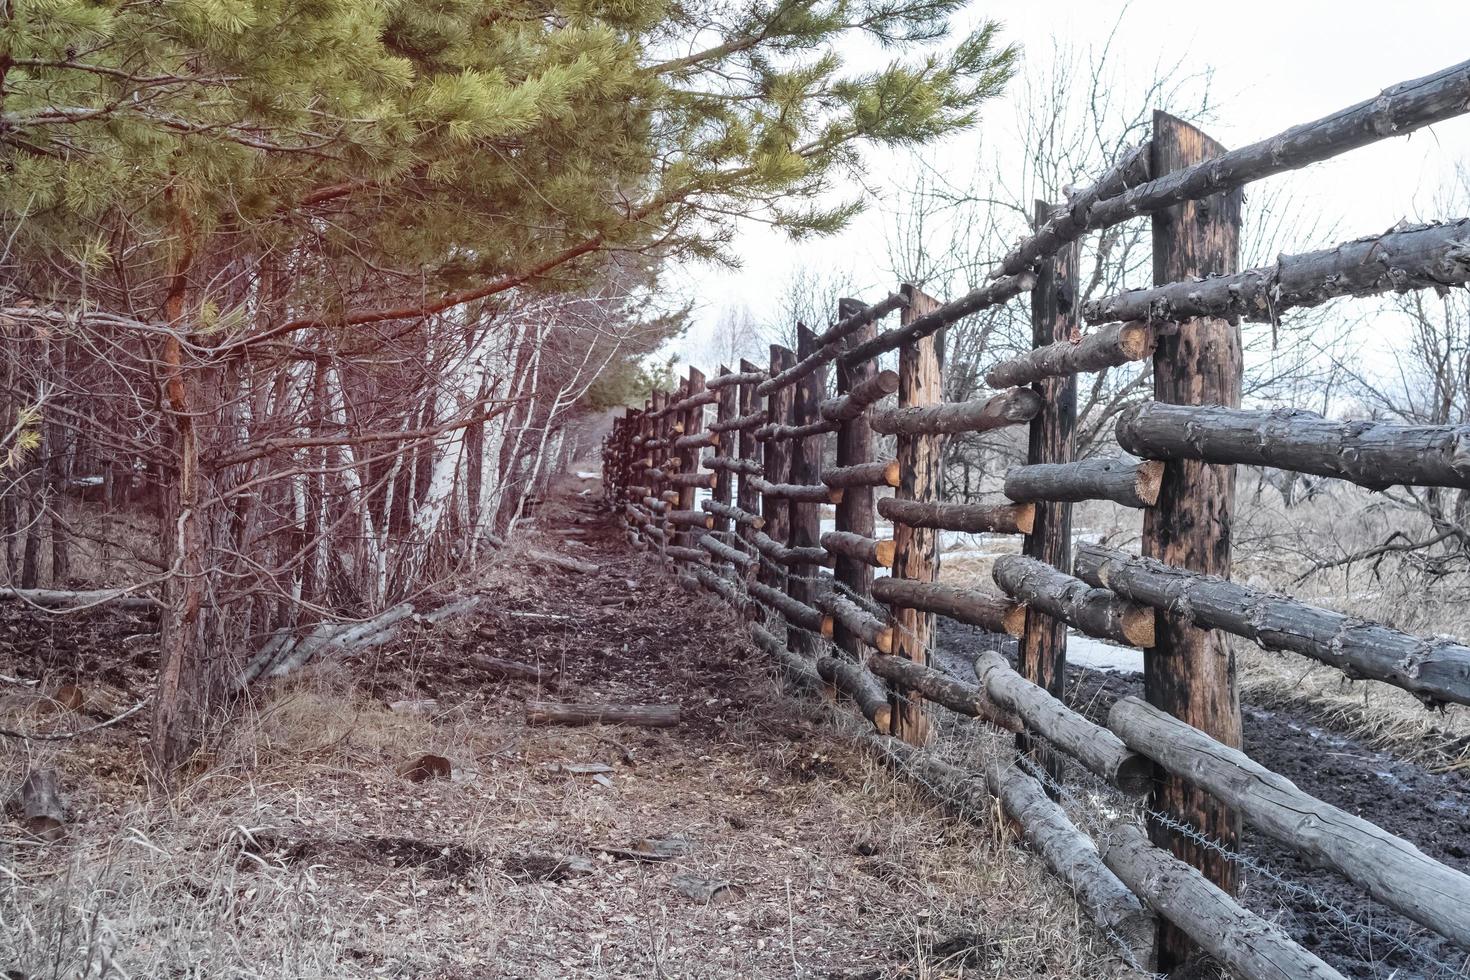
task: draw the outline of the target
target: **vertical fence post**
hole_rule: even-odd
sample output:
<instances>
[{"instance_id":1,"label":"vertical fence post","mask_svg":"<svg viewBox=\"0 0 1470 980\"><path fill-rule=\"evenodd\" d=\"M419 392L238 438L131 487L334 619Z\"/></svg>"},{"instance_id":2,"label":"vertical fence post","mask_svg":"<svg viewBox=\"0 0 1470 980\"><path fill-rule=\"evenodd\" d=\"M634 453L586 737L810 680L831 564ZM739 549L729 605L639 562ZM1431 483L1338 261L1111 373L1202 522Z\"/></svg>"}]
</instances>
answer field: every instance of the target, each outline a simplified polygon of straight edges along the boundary
<instances>
[{"instance_id":1,"label":"vertical fence post","mask_svg":"<svg viewBox=\"0 0 1470 980\"><path fill-rule=\"evenodd\" d=\"M900 347L898 363L899 384L898 401L900 408L936 404L942 400L942 352L940 335L933 334ZM897 448L900 477L897 498L937 503L941 493L941 437L937 435L897 436ZM896 577L924 582L936 581L939 569L937 530L894 524L895 556L891 573ZM894 655L927 665L935 618L933 613L898 606L894 611ZM896 689L891 696L892 733L913 745L927 742L929 726L927 716L917 698L904 698ZM902 291L908 303L901 316L904 326L940 305L911 284L903 284Z\"/></svg>"},{"instance_id":2,"label":"vertical fence post","mask_svg":"<svg viewBox=\"0 0 1470 980\"><path fill-rule=\"evenodd\" d=\"M656 443L664 440L668 432L668 419L662 412L668 402L668 393L656 390L652 395L652 411L656 417L650 420L648 440ZM661 445L655 445L644 458L649 459L653 468L663 470L665 449ZM660 499L665 488L665 480L661 477L649 479L649 487L654 498ZM650 515L651 527L665 529L665 522L656 508ZM658 551L661 557L666 538L655 535Z\"/></svg>"},{"instance_id":3,"label":"vertical fence post","mask_svg":"<svg viewBox=\"0 0 1470 980\"><path fill-rule=\"evenodd\" d=\"M870 486L847 487L835 509L835 530L875 538L874 493ZM852 419L842 421L837 429L835 465L839 467L851 466L871 461L873 436L865 411ZM873 573L872 568L866 563L838 555L835 561L834 577L837 582L861 596L870 595ZM839 359L836 372L836 389L838 394L845 394L858 384L878 374L877 364L871 359L847 366ZM860 641L839 622L833 622L833 641L853 659L859 659L862 653ZM848 336L844 346L851 348L872 338L877 332L876 323L870 322ZM864 305L857 299L840 299L836 316L839 322L861 311Z\"/></svg>"},{"instance_id":4,"label":"vertical fence post","mask_svg":"<svg viewBox=\"0 0 1470 980\"><path fill-rule=\"evenodd\" d=\"M737 487L737 505L749 514L761 513L761 500L748 474L740 473ZM739 430L738 453L740 460L760 464L762 453L760 442L756 439L754 427L747 425ZM755 390L757 383L738 385L739 391L738 413L742 418L755 413ZM755 530L743 524L740 530L740 536L747 541L749 551L754 552L754 547L748 543ZM739 366L740 373L755 373L759 368L750 361L742 359Z\"/></svg>"},{"instance_id":5,"label":"vertical fence post","mask_svg":"<svg viewBox=\"0 0 1470 980\"><path fill-rule=\"evenodd\" d=\"M1031 294L1032 341L1035 348L1070 339L1079 324L1076 279L1079 247L1074 243L1037 266L1037 280ZM1036 382L1031 386L1042 398L1042 409L1029 425L1027 464L1069 462L1074 459L1077 406L1077 379L1073 373ZM1060 699L1064 694L1067 630L1064 622L1028 606L1023 637L1019 645L1019 670L1026 678ZM1024 538L1023 554L1071 574L1071 502L1038 502L1036 506L1032 532ZM1022 734L1018 738L1018 747L1056 774L1061 761ZM1044 225L1053 210L1045 201L1035 203L1036 226Z\"/></svg>"},{"instance_id":6,"label":"vertical fence post","mask_svg":"<svg viewBox=\"0 0 1470 980\"><path fill-rule=\"evenodd\" d=\"M704 405L695 405L682 411L683 438L697 436L703 428ZM680 451L679 458L681 463L679 472L687 478L699 470L701 451L697 446ZM689 398L705 392L705 374L692 366L689 370L684 397ZM680 485L678 508L686 511L695 509L697 490L691 483L685 482ZM694 548L700 535L684 526L679 536L681 545Z\"/></svg>"},{"instance_id":7,"label":"vertical fence post","mask_svg":"<svg viewBox=\"0 0 1470 980\"><path fill-rule=\"evenodd\" d=\"M716 418L721 424L735 418L739 393L738 386L725 385L719 389L719 395L716 407ZM727 505L733 504L733 473L728 469L722 468L716 472L716 481L712 496L715 501ZM730 431L721 431L718 435L719 442L714 454L734 458L737 454L732 450L737 433ZM732 528L728 517L716 516L713 528L718 532L727 532ZM727 366L721 365L719 373L722 377L732 373Z\"/></svg>"},{"instance_id":8,"label":"vertical fence post","mask_svg":"<svg viewBox=\"0 0 1470 980\"><path fill-rule=\"evenodd\" d=\"M1240 746L1241 718L1234 657L1222 634L1199 629L1170 614L1158 614L1156 646L1145 654L1145 688L1148 701L1227 745ZM1228 578L1234 501L1235 467L1190 461L1168 462L1157 506L1145 512L1142 553L1178 567ZM1154 358L1154 398L1162 403L1240 405L1242 356L1239 328L1221 319L1196 319L1159 342ZM1152 220L1154 282L1158 284L1237 271L1242 193L1239 189L1155 213ZM1160 771L1153 805L1234 850L1239 844L1240 816L1181 778ZM1159 111L1154 118L1151 170L1156 177L1218 155L1225 149L1193 126ZM1238 889L1238 870L1222 855L1151 822L1151 839L1200 869L1228 893ZM1192 947L1183 933L1164 923L1159 938L1160 970L1167 970L1183 961Z\"/></svg>"},{"instance_id":9,"label":"vertical fence post","mask_svg":"<svg viewBox=\"0 0 1470 980\"><path fill-rule=\"evenodd\" d=\"M819 405L825 393L827 370L825 363L795 383L791 421L796 425L806 425L820 420ZM790 482L799 485L821 485L822 455L825 434L817 433L794 440ZM820 546L821 503L792 501L789 546L814 549ZM814 580L820 567L811 563L792 566L788 575L788 594L807 605L815 605L816 591ZM806 631L791 630L789 650L815 658L818 652L817 641ZM798 324L798 358L806 358L818 349L815 333L803 324Z\"/></svg>"},{"instance_id":10,"label":"vertical fence post","mask_svg":"<svg viewBox=\"0 0 1470 980\"><path fill-rule=\"evenodd\" d=\"M761 513L765 521L764 532L776 541L784 543L788 540L790 525L790 511L789 500L762 494ZM765 440L763 465L764 479L769 483L781 483L787 480L791 464L792 448L789 440ZM794 395L792 387L787 385L767 395L767 423L771 425L787 424L790 420ZM796 363L796 356L791 350L779 345L770 345L769 373L773 377ZM762 562L760 582L774 588L785 589L786 569L770 562Z\"/></svg>"}]
</instances>

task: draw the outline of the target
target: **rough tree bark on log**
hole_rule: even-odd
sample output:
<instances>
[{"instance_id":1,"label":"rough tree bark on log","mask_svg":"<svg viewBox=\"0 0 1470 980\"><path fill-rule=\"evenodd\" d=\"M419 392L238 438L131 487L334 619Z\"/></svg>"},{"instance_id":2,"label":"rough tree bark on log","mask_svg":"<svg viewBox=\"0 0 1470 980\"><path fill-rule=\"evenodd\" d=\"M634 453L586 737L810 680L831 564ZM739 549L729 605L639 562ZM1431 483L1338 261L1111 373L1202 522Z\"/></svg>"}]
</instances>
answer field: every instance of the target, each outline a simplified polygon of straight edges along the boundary
<instances>
[{"instance_id":1,"label":"rough tree bark on log","mask_svg":"<svg viewBox=\"0 0 1470 980\"><path fill-rule=\"evenodd\" d=\"M874 579L872 590L874 599L899 607L908 607L920 609L983 628L989 631L1019 637L1024 633L1025 607L1005 597L943 584L915 582L891 578Z\"/></svg>"},{"instance_id":2,"label":"rough tree bark on log","mask_svg":"<svg viewBox=\"0 0 1470 980\"><path fill-rule=\"evenodd\" d=\"M1109 324L1079 340L1066 339L1035 348L1030 352L997 365L986 374L985 381L991 388L1003 388L1034 383L1048 378L1069 376L1084 372L1092 372L1142 360L1152 354L1156 341L1156 333L1171 329L1175 325L1137 321Z\"/></svg>"},{"instance_id":3,"label":"rough tree bark on log","mask_svg":"<svg viewBox=\"0 0 1470 980\"><path fill-rule=\"evenodd\" d=\"M983 309L1004 303L1034 286L1034 275L1028 272L1021 272L975 288L963 296L942 305L934 305L926 313L905 317L904 324L898 328L880 333L869 341L857 345L842 353L841 358L844 363L853 364L876 358L882 354L912 345L916 341L928 337L946 326Z\"/></svg>"},{"instance_id":4,"label":"rough tree bark on log","mask_svg":"<svg viewBox=\"0 0 1470 980\"><path fill-rule=\"evenodd\" d=\"M862 375L842 395L823 401L820 406L820 415L826 420L840 422L850 421L859 418L869 406L897 391L899 380L896 372L886 370L878 372L872 362L866 362L867 368L874 373Z\"/></svg>"},{"instance_id":5,"label":"rough tree bark on log","mask_svg":"<svg viewBox=\"0 0 1470 980\"><path fill-rule=\"evenodd\" d=\"M816 660L816 668L819 675L832 688L851 699L865 717L873 724L875 731L881 734L890 734L892 729L892 715L887 692L866 668L855 662L834 657L821 657Z\"/></svg>"},{"instance_id":6,"label":"rough tree bark on log","mask_svg":"<svg viewBox=\"0 0 1470 980\"><path fill-rule=\"evenodd\" d=\"M951 530L969 533L1031 533L1036 506L1032 503L994 506L971 504L912 501L895 498L881 498L877 504L878 513L893 522L912 526Z\"/></svg>"},{"instance_id":7,"label":"rough tree bark on log","mask_svg":"<svg viewBox=\"0 0 1470 980\"><path fill-rule=\"evenodd\" d=\"M880 653L867 658L868 667L875 674L890 681L911 697L918 696L966 716L978 718L1006 731L1017 732L1021 729L1020 721L1015 715L994 702L983 688L968 684L932 668L900 657Z\"/></svg>"},{"instance_id":8,"label":"rough tree bark on log","mask_svg":"<svg viewBox=\"0 0 1470 980\"><path fill-rule=\"evenodd\" d=\"M676 704L622 704L558 703L539 701L527 701L525 705L525 723L529 725L562 725L575 726L593 724L631 725L641 727L673 727L681 722L681 708Z\"/></svg>"},{"instance_id":9,"label":"rough tree bark on log","mask_svg":"<svg viewBox=\"0 0 1470 980\"><path fill-rule=\"evenodd\" d=\"M1033 419L1042 410L1043 397L1032 389L1014 388L983 401L961 402L934 405L904 406L876 409L869 413L869 421L874 431L887 435L914 436L987 431L1023 423Z\"/></svg>"},{"instance_id":10,"label":"rough tree bark on log","mask_svg":"<svg viewBox=\"0 0 1470 980\"><path fill-rule=\"evenodd\" d=\"M839 626L851 636L884 654L891 653L893 635L891 627L854 603L833 592L828 592L817 597L816 604L827 616L830 621L825 623L822 631L835 635Z\"/></svg>"},{"instance_id":11,"label":"rough tree bark on log","mask_svg":"<svg viewBox=\"0 0 1470 980\"><path fill-rule=\"evenodd\" d=\"M880 540L848 532L833 531L821 535L820 543L823 549L836 556L862 562L872 567L883 568L892 568L895 558L895 541L886 539Z\"/></svg>"},{"instance_id":12,"label":"rough tree bark on log","mask_svg":"<svg viewBox=\"0 0 1470 980\"><path fill-rule=\"evenodd\" d=\"M1019 502L1077 502L1089 500L1110 500L1133 508L1148 508L1157 504L1166 468L1158 461L1115 457L1091 459L1067 463L1023 465L1011 468L1005 476L1004 490L1006 497Z\"/></svg>"},{"instance_id":13,"label":"rough tree bark on log","mask_svg":"<svg viewBox=\"0 0 1470 980\"><path fill-rule=\"evenodd\" d=\"M1092 635L1143 648L1152 647L1155 637L1155 612L1153 608L1139 605L1121 598L1107 589L1093 586L1043 562L1020 555L1004 555L995 560L992 577L1003 591L1032 610L1038 610Z\"/></svg>"},{"instance_id":14,"label":"rough tree bark on log","mask_svg":"<svg viewBox=\"0 0 1470 980\"><path fill-rule=\"evenodd\" d=\"M882 486L897 487L900 479L899 466L896 460L884 461L879 460L848 465L842 465L824 472L822 477L823 481L830 489L850 489ZM871 512L871 494L869 500L869 509ZM853 494L854 499L860 495Z\"/></svg>"}]
</instances>

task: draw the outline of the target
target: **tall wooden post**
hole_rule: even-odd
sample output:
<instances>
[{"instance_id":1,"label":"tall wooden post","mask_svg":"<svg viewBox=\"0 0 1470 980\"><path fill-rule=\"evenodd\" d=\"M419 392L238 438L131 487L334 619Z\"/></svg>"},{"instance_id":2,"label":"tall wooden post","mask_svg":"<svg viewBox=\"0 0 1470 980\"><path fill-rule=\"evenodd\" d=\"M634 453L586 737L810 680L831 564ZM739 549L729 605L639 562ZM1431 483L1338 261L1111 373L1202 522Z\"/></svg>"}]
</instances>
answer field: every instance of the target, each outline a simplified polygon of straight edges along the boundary
<instances>
[{"instance_id":1,"label":"tall wooden post","mask_svg":"<svg viewBox=\"0 0 1470 980\"><path fill-rule=\"evenodd\" d=\"M934 404L942 400L942 330L899 348L898 372L899 376L898 402L901 408ZM897 498L929 502L939 502L941 490L942 437L937 435L897 436L897 458L900 470L900 484L896 494ZM894 577L926 582L936 581L939 573L938 536L936 529L911 527L898 522L894 526L895 555L892 571ZM894 608L894 655L920 663L928 664L935 623L934 613L900 607ZM929 721L917 696L905 698L895 689L891 701L892 733L913 744L925 744L929 735ZM902 290L909 303L901 315L904 326L936 308L939 303L910 284L904 284Z\"/></svg>"},{"instance_id":2,"label":"tall wooden post","mask_svg":"<svg viewBox=\"0 0 1470 980\"><path fill-rule=\"evenodd\" d=\"M799 485L817 485L821 483L823 434L813 434L794 440L789 482ZM793 424L806 425L820 420L819 405L825 393L827 370L825 364L796 382L792 412ZM789 543L792 547L809 548L820 547L820 504L815 502L793 502L790 507L791 519ZM788 594L807 605L815 605L816 591L812 580L819 572L818 565L800 564L792 567L788 580ZM808 631L791 629L788 634L789 650L814 657L818 654L818 644ZM817 350L816 334L803 324L798 324L798 358L805 358Z\"/></svg>"},{"instance_id":3,"label":"tall wooden post","mask_svg":"<svg viewBox=\"0 0 1470 980\"><path fill-rule=\"evenodd\" d=\"M1176 616L1161 612L1157 617L1157 645L1145 655L1146 700L1227 745L1240 746L1241 718L1234 658L1223 635L1191 626ZM1142 552L1173 566L1229 577L1235 467L1178 460L1167 464L1157 506L1145 512ZM1160 341L1154 357L1154 397L1161 403L1240 405L1243 354L1238 327L1219 319L1196 319ZM1180 204L1152 216L1154 280L1156 284L1237 271L1242 193L1239 189L1199 201ZM1182 779L1159 770L1153 805L1233 849L1239 845L1240 816ZM1160 111L1154 117L1152 164L1155 177L1221 154L1225 149L1194 127ZM1238 888L1238 868L1216 851L1204 848L1154 823L1150 827L1150 838L1203 871L1211 881L1232 893ZM1192 948L1185 935L1161 921L1158 969L1167 970L1182 963Z\"/></svg>"},{"instance_id":4,"label":"tall wooden post","mask_svg":"<svg viewBox=\"0 0 1470 980\"><path fill-rule=\"evenodd\" d=\"M739 393L738 386L727 385L719 389L719 397L716 408L717 422L727 422L736 416ZM728 505L733 501L733 474L727 469L719 469L716 475L716 481L712 496L716 502ZM720 435L720 448L716 453L732 457L736 455L733 444L737 433L721 431ZM731 523L727 517L716 516L714 529L719 532L729 532ZM722 376L732 373L727 366L722 364L718 373Z\"/></svg>"},{"instance_id":5,"label":"tall wooden post","mask_svg":"<svg viewBox=\"0 0 1470 980\"><path fill-rule=\"evenodd\" d=\"M683 410L681 419L683 431L682 435L687 437L697 435L703 429L704 405L697 405ZM683 398L689 398L705 392L705 374L692 366L690 366ZM701 452L698 448L683 449L679 454L681 474L692 474L698 470ZM696 488L686 483L680 486L678 508L686 511L695 509ZM686 527L678 535L680 543L686 547L695 547L698 535Z\"/></svg>"},{"instance_id":6,"label":"tall wooden post","mask_svg":"<svg viewBox=\"0 0 1470 980\"><path fill-rule=\"evenodd\" d=\"M1033 347L1040 347L1069 339L1080 323L1077 282L1078 248L1075 243L1037 266L1037 281L1031 295ZM1070 374L1033 383L1032 388L1042 396L1042 410L1029 425L1027 463L1059 463L1074 460L1077 406L1077 376ZM1061 699L1065 676L1067 636L1066 624L1033 608L1027 608L1024 634L1019 645L1019 671L1029 680ZM1049 502L1036 504L1032 531L1024 540L1022 553L1071 574L1071 503ZM1018 736L1018 748L1036 755L1039 762L1055 774L1061 762L1023 735ZM1052 209L1046 202L1035 203L1035 218L1038 228L1046 222Z\"/></svg>"},{"instance_id":7,"label":"tall wooden post","mask_svg":"<svg viewBox=\"0 0 1470 980\"><path fill-rule=\"evenodd\" d=\"M749 514L761 513L761 499L748 476L740 474L737 487L737 505ZM755 437L754 428L748 426L739 430L739 455L742 460L760 463L762 456L761 444ZM742 417L748 416L756 411L755 383L739 385L738 415ZM759 368L750 361L742 359L739 366L740 373L755 373ZM748 541L755 531L747 525L741 525L740 536ZM749 550L755 551L752 545Z\"/></svg>"},{"instance_id":8,"label":"tall wooden post","mask_svg":"<svg viewBox=\"0 0 1470 980\"><path fill-rule=\"evenodd\" d=\"M652 396L652 410L659 416L651 420L649 439L659 441L667 439L669 432L669 421L667 415L662 413L664 408L669 404L670 394L662 391L655 391ZM651 458L653 468L662 469L666 457L667 449L661 446L650 451L645 458ZM666 488L666 481L661 477L649 481L653 495L658 498ZM658 527L667 532L667 522L656 510L651 516L653 526ZM662 558L667 539L666 532L664 537L658 538L658 552Z\"/></svg>"},{"instance_id":9,"label":"tall wooden post","mask_svg":"<svg viewBox=\"0 0 1470 980\"><path fill-rule=\"evenodd\" d=\"M792 449L790 440L766 440L763 467L764 479L771 484L787 481L791 465ZM763 494L761 510L765 523L764 532L778 542L787 542L790 530L790 510L789 501ZM780 425L789 423L793 404L794 392L791 386L785 386L767 396L768 424ZM789 349L779 345L770 345L769 374L773 377L796 363L796 355ZM770 587L785 589L785 569L763 561L760 581Z\"/></svg>"},{"instance_id":10,"label":"tall wooden post","mask_svg":"<svg viewBox=\"0 0 1470 980\"><path fill-rule=\"evenodd\" d=\"M874 493L870 486L847 487L835 509L835 529L840 532L849 532L871 538L875 536ZM836 465L841 468L871 461L873 434L865 412L856 418L842 421L836 433ZM868 596L871 590L873 570L867 563L839 555L835 560L834 579L861 596ZM837 394L846 394L853 386L878 374L877 364L870 359L847 367L839 359L836 374ZM837 646L856 660L862 656L861 641L839 622L834 622L833 639ZM848 336L844 345L850 348L871 339L877 332L876 323L869 323ZM839 322L863 309L862 301L843 298L838 304L837 315Z\"/></svg>"}]
</instances>

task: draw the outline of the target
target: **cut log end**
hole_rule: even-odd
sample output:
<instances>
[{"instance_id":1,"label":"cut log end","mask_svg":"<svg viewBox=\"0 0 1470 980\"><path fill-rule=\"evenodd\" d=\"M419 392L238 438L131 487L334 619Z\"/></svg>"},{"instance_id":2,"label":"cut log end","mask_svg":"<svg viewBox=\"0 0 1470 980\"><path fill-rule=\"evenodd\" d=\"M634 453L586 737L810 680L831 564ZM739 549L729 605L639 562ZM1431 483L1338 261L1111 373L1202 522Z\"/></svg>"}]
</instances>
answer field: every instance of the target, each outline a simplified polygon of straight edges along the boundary
<instances>
[{"instance_id":1,"label":"cut log end","mask_svg":"<svg viewBox=\"0 0 1470 980\"><path fill-rule=\"evenodd\" d=\"M894 630L890 627L880 631L876 638L875 647L879 652L888 655L892 654L894 645Z\"/></svg>"},{"instance_id":2,"label":"cut log end","mask_svg":"<svg viewBox=\"0 0 1470 980\"><path fill-rule=\"evenodd\" d=\"M1124 637L1130 644L1142 648L1152 648L1156 643L1156 612L1150 607L1139 606L1123 613L1120 626Z\"/></svg>"},{"instance_id":3,"label":"cut log end","mask_svg":"<svg viewBox=\"0 0 1470 980\"><path fill-rule=\"evenodd\" d=\"M896 543L892 538L876 541L875 556L879 567L892 569L896 551Z\"/></svg>"},{"instance_id":4,"label":"cut log end","mask_svg":"<svg viewBox=\"0 0 1470 980\"><path fill-rule=\"evenodd\" d=\"M1032 535L1034 527L1036 507L1034 503L1014 505L1016 524L1019 532L1025 535Z\"/></svg>"},{"instance_id":5,"label":"cut log end","mask_svg":"<svg viewBox=\"0 0 1470 980\"><path fill-rule=\"evenodd\" d=\"M872 723L876 732L880 734L887 735L892 734L892 712L889 706L885 705L876 709L872 718Z\"/></svg>"},{"instance_id":6,"label":"cut log end","mask_svg":"<svg viewBox=\"0 0 1470 980\"><path fill-rule=\"evenodd\" d=\"M1007 635L1018 638L1023 637L1025 632L1026 614L1026 606L1022 604L1015 604L1002 616L1002 625Z\"/></svg>"},{"instance_id":7,"label":"cut log end","mask_svg":"<svg viewBox=\"0 0 1470 980\"><path fill-rule=\"evenodd\" d=\"M1135 321L1124 324L1119 330L1118 337L1118 350L1132 361L1140 360L1152 353L1154 345L1154 331L1146 321Z\"/></svg>"},{"instance_id":8,"label":"cut log end","mask_svg":"<svg viewBox=\"0 0 1470 980\"><path fill-rule=\"evenodd\" d=\"M831 488L828 495L830 503L834 505L841 504L844 496L844 488Z\"/></svg>"},{"instance_id":9,"label":"cut log end","mask_svg":"<svg viewBox=\"0 0 1470 980\"><path fill-rule=\"evenodd\" d=\"M899 462L895 459L887 464L884 469L884 481L887 486L896 488L900 485L901 473Z\"/></svg>"},{"instance_id":10,"label":"cut log end","mask_svg":"<svg viewBox=\"0 0 1470 980\"><path fill-rule=\"evenodd\" d=\"M832 616L823 616L820 628L820 635L826 639L832 639L834 628L834 621Z\"/></svg>"},{"instance_id":11,"label":"cut log end","mask_svg":"<svg viewBox=\"0 0 1470 980\"><path fill-rule=\"evenodd\" d=\"M1164 461L1154 460L1146 460L1136 467L1135 492L1138 497L1145 505L1152 506L1156 505L1161 489L1165 466Z\"/></svg>"}]
</instances>

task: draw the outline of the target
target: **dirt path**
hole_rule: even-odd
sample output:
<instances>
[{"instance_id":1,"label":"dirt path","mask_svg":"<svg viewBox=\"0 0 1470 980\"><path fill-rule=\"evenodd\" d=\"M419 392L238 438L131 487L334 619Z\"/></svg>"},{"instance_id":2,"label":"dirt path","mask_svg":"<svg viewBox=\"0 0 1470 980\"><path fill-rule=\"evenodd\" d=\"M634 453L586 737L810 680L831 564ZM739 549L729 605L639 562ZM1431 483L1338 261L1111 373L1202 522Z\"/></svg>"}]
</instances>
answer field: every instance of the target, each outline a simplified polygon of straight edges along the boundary
<instances>
[{"instance_id":1,"label":"dirt path","mask_svg":"<svg viewBox=\"0 0 1470 980\"><path fill-rule=\"evenodd\" d=\"M278 685L203 760L195 782L171 805L148 800L137 780L141 726L122 726L84 744L66 743L42 759L8 745L0 791L9 794L27 764L57 764L74 810L70 837L57 845L25 845L10 826L0 847L0 967L29 978L98 975L105 959L133 976L290 977L832 977L1086 977L1126 975L1107 943L1081 922L1074 903L998 828L955 823L876 764L830 723L826 709L784 696L721 607L679 591L648 557L629 553L613 527L579 496L540 515L548 532L535 542L599 566L588 575L510 561L484 588L492 608L453 627L411 629L400 642ZM685 718L676 729L530 728L522 720L526 698L679 703ZM105 621L86 634L96 640L67 676L112 676L140 684L148 658L119 649ZM0 672L13 675L65 664L66 638L54 632L11 645ZM557 668L556 688L488 679L472 660L479 653ZM414 783L398 773L425 752L448 759L453 776ZM664 861L637 853L664 849Z\"/></svg>"}]
</instances>

